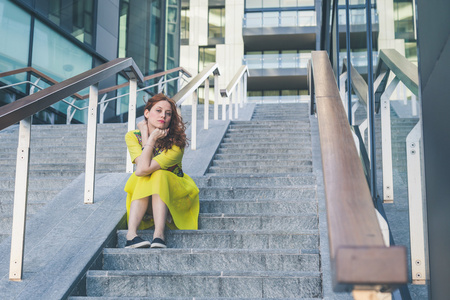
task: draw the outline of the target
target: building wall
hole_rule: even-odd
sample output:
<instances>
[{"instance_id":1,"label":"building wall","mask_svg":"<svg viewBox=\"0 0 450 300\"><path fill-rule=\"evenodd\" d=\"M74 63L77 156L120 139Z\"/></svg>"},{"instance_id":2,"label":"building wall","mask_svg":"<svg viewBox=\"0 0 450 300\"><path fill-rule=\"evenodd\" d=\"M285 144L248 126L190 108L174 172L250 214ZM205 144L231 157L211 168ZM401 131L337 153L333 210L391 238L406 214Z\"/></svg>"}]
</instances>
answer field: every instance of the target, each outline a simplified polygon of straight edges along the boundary
<instances>
[{"instance_id":1,"label":"building wall","mask_svg":"<svg viewBox=\"0 0 450 300\"><path fill-rule=\"evenodd\" d=\"M216 51L216 61L219 65L221 76L219 76L219 87L224 89L242 64L244 49L242 34L242 23L244 8L244 1L238 0L225 0L225 43L215 45ZM199 48L203 46L208 46L208 30L208 0L189 0L190 26L189 45L181 45L180 65L193 74L197 74L199 71ZM212 92L210 99L215 98Z\"/></svg>"}]
</instances>

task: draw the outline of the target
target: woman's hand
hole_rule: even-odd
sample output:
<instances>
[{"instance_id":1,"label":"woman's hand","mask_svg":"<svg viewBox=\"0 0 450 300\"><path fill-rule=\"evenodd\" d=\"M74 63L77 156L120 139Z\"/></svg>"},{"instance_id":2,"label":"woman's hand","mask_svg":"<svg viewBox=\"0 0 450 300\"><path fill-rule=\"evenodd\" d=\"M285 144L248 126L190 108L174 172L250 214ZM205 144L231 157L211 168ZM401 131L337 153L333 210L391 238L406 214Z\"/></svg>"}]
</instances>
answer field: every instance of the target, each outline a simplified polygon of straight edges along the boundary
<instances>
[{"instance_id":1,"label":"woman's hand","mask_svg":"<svg viewBox=\"0 0 450 300\"><path fill-rule=\"evenodd\" d=\"M148 131L148 125L147 120L143 119L145 120L143 120L139 122L138 122L137 126L141 133L141 136L144 137L144 136L147 137L149 136Z\"/></svg>"},{"instance_id":2,"label":"woman's hand","mask_svg":"<svg viewBox=\"0 0 450 300\"><path fill-rule=\"evenodd\" d=\"M149 139L155 142L159 139L161 139L167 136L169 129L163 129L155 128L152 132L149 137Z\"/></svg>"}]
</instances>

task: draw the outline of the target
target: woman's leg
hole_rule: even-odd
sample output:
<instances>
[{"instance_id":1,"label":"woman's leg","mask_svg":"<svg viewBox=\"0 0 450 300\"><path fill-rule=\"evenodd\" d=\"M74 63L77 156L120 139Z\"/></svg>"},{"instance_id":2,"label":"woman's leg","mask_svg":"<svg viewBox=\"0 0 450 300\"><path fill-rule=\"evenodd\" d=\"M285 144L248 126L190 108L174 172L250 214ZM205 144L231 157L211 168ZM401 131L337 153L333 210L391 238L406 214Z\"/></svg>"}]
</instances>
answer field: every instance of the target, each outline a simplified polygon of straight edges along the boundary
<instances>
[{"instance_id":1,"label":"woman's leg","mask_svg":"<svg viewBox=\"0 0 450 300\"><path fill-rule=\"evenodd\" d=\"M138 199L132 201L130 205L130 209L128 223L128 231L126 237L127 240L131 240L135 237L137 236L137 230L141 222L143 217L147 210L149 200L149 196L144 198Z\"/></svg>"},{"instance_id":2,"label":"woman's leg","mask_svg":"<svg viewBox=\"0 0 450 300\"><path fill-rule=\"evenodd\" d=\"M152 197L153 219L154 217L155 228L153 238L160 238L164 241L164 233L166 218L167 220L168 209L167 205L163 202L158 194L153 194Z\"/></svg>"}]
</instances>

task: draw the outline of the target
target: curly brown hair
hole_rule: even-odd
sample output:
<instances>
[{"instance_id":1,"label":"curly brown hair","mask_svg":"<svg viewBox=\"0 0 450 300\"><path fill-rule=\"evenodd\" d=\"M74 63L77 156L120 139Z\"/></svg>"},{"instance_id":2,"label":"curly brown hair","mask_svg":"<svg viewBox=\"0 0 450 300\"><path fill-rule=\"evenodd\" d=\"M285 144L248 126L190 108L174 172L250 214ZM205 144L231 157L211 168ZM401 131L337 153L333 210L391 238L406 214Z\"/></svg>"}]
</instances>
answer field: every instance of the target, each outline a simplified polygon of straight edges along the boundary
<instances>
[{"instance_id":1,"label":"curly brown hair","mask_svg":"<svg viewBox=\"0 0 450 300\"><path fill-rule=\"evenodd\" d=\"M174 144L182 149L186 147L187 143L186 132L185 134L186 127L184 123L181 116L178 112L175 101L172 99L161 93L155 95L147 101L144 110L150 110L157 103L161 101L166 101L170 104L172 112L171 120L169 126L168 125L169 130L168 135L162 139L159 139L156 146L162 150L167 150L171 149Z\"/></svg>"}]
</instances>

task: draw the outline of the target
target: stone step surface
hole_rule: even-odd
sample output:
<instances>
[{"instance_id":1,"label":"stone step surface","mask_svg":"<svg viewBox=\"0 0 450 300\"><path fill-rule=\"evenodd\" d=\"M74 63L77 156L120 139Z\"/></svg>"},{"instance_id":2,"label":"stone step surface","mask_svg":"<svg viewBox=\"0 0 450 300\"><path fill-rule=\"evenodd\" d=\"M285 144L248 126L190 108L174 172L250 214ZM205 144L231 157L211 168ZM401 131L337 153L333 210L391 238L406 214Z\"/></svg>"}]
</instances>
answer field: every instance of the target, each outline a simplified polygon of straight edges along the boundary
<instances>
[{"instance_id":1,"label":"stone step surface","mask_svg":"<svg viewBox=\"0 0 450 300\"><path fill-rule=\"evenodd\" d=\"M233 121L215 155L205 176L193 178L200 190L199 230L167 230L165 234L168 249L125 249L126 230L117 230L117 247L103 249L101 270L90 270L86 276L86 297L71 297L70 299L256 299L264 298L280 299L316 299L322 297L322 278L320 263L316 179L312 171L312 155L308 105L302 104L286 105L257 105L251 121ZM144 240L152 240L153 229L137 232Z\"/></svg>"},{"instance_id":2,"label":"stone step surface","mask_svg":"<svg viewBox=\"0 0 450 300\"><path fill-rule=\"evenodd\" d=\"M223 271L195 272L180 272L128 271L110 271L100 270L98 271L88 271L87 275L88 279L87 284L88 296L112 296L116 297L125 296L131 296L140 297L144 296L163 297L203 297L258 298L277 298L317 297L321 296L321 276L319 272L230 272ZM136 286L142 287L137 290Z\"/></svg>"},{"instance_id":3,"label":"stone step surface","mask_svg":"<svg viewBox=\"0 0 450 300\"><path fill-rule=\"evenodd\" d=\"M286 250L257 250L251 251L236 249L176 249L172 248L160 250L161 249L140 249L143 251L136 251L132 249L120 248L106 248L103 253L103 268L109 270L136 270L159 271L169 271L176 269L187 272L192 271L209 271L213 270L222 271L264 271L287 272L317 272L319 269L319 254L315 250L308 251Z\"/></svg>"}]
</instances>

